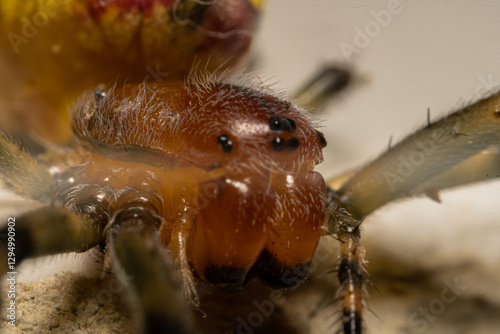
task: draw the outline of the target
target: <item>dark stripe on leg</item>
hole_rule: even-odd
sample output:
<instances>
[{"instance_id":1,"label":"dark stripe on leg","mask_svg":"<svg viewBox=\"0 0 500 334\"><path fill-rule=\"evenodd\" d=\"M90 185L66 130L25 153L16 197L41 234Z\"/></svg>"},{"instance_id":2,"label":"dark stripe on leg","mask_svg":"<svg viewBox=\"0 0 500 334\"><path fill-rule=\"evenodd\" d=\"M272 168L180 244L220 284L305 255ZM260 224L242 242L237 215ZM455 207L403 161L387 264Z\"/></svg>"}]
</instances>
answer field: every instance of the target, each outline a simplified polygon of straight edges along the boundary
<instances>
[{"instance_id":1,"label":"dark stripe on leg","mask_svg":"<svg viewBox=\"0 0 500 334\"><path fill-rule=\"evenodd\" d=\"M74 212L64 208L48 207L42 207L42 208L29 212L15 219L15 254L17 265L26 258L43 256L69 252L80 252L85 251L97 245L102 235L102 228L101 224L85 213ZM2 254L2 259L5 259L9 239L3 238L0 242ZM8 233L8 227L4 227L0 232L0 235ZM5 265L8 261L3 261L2 267L5 271Z\"/></svg>"},{"instance_id":2,"label":"dark stripe on leg","mask_svg":"<svg viewBox=\"0 0 500 334\"><path fill-rule=\"evenodd\" d=\"M143 333L189 333L188 318L190 311L180 293L180 289L175 276L175 271L165 250L160 243L156 226L158 222L158 218L155 212L141 207L141 203L136 203L140 206L129 206L124 210L119 211L113 220L113 225L109 232L108 250L115 270L118 276L128 288L128 296L132 305L134 314L139 325L138 332Z\"/></svg>"},{"instance_id":3,"label":"dark stripe on leg","mask_svg":"<svg viewBox=\"0 0 500 334\"><path fill-rule=\"evenodd\" d=\"M341 261L338 267L338 278L341 286L339 294L341 300L342 310L342 314L341 318L343 331L346 334L361 334L363 331L363 316L362 312L366 295L364 280L364 271L363 267L364 263L365 250L360 241L360 221L352 217L342 204L339 198L332 189L327 188L327 201L329 218L328 223L329 232L336 235L340 242L340 255Z\"/></svg>"}]
</instances>

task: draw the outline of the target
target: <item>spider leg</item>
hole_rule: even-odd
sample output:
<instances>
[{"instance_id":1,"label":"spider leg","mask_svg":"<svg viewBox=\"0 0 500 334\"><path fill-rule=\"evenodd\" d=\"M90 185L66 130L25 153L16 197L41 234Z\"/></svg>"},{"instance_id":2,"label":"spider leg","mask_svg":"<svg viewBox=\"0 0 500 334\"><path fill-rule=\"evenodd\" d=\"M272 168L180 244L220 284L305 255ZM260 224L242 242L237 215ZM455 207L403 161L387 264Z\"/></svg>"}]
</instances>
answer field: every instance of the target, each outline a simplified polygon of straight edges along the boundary
<instances>
[{"instance_id":1,"label":"spider leg","mask_svg":"<svg viewBox=\"0 0 500 334\"><path fill-rule=\"evenodd\" d=\"M294 94L294 99L298 101L303 106L311 108L315 111L320 110L335 96L346 89L352 80L351 70L345 67L331 64L322 68L308 81Z\"/></svg>"},{"instance_id":2,"label":"spider leg","mask_svg":"<svg viewBox=\"0 0 500 334\"><path fill-rule=\"evenodd\" d=\"M499 174L497 160L493 154L491 159L485 159L478 168L470 169L470 164L464 163L486 149L497 146L500 141L500 93L497 92L489 97L462 109L434 123L430 123L424 128L410 136L386 152L354 175L337 191L350 213L359 218L364 217L383 205L397 198L424 191L428 189L437 191L442 187L449 187L453 184L461 184L488 178L483 173L492 173ZM457 165L456 173L463 174L473 173L476 175L458 177L447 172ZM417 188L424 183L426 189ZM450 176L456 181L449 181Z\"/></svg>"},{"instance_id":3,"label":"spider leg","mask_svg":"<svg viewBox=\"0 0 500 334\"><path fill-rule=\"evenodd\" d=\"M186 314L190 313L180 291L174 268L169 259L167 252L160 242L158 231L158 226L161 222L157 209L148 200L144 201L148 196L141 196L141 200L133 202L123 201L116 212L107 231L107 249L118 277L127 288L130 301L138 326L138 333L190 333Z\"/></svg>"},{"instance_id":4,"label":"spider leg","mask_svg":"<svg viewBox=\"0 0 500 334\"><path fill-rule=\"evenodd\" d=\"M21 263L24 259L70 252L83 252L98 244L102 236L102 225L100 221L91 215L81 212L74 212L68 209L47 206L36 210L28 212L19 217L9 217L9 224L0 230L0 259L3 263L0 267L0 276L16 274L16 265Z\"/></svg>"},{"instance_id":5,"label":"spider leg","mask_svg":"<svg viewBox=\"0 0 500 334\"><path fill-rule=\"evenodd\" d=\"M13 228L9 227L3 227L0 231L0 235L6 236L0 242L0 255L2 259L6 259L9 252L15 253L15 260L18 264L25 259L29 258L68 252L82 252L87 250L98 244L102 236L102 225L100 221L91 215L81 212L74 212L68 209L47 206L27 213L15 218L15 225ZM0 275L4 274L8 271L3 264ZM2 262L7 264L7 261Z\"/></svg>"},{"instance_id":6,"label":"spider leg","mask_svg":"<svg viewBox=\"0 0 500 334\"><path fill-rule=\"evenodd\" d=\"M0 183L6 188L19 194L48 204L50 200L50 192L52 184L52 178L49 172L42 166L29 154L20 146L8 139L6 135L0 132Z\"/></svg>"},{"instance_id":7,"label":"spider leg","mask_svg":"<svg viewBox=\"0 0 500 334\"><path fill-rule=\"evenodd\" d=\"M356 219L349 213L341 202L339 197L331 188L327 187L327 199L328 231L336 235L340 242L340 263L337 270L340 286L339 297L341 301L342 313L341 320L344 334L361 334L363 331L363 310L367 293L365 286L365 271L363 267L365 263L365 249L361 243L360 232L360 227L361 221Z\"/></svg>"},{"instance_id":8,"label":"spider leg","mask_svg":"<svg viewBox=\"0 0 500 334\"><path fill-rule=\"evenodd\" d=\"M192 217L186 213L185 213L179 217L174 224L170 239L170 252L171 256L175 261L177 276L181 278L182 286L182 291L186 300L190 301L195 306L199 306L199 297L195 285L194 276L190 266L186 250L187 248L187 242L191 228L193 227Z\"/></svg>"},{"instance_id":9,"label":"spider leg","mask_svg":"<svg viewBox=\"0 0 500 334\"><path fill-rule=\"evenodd\" d=\"M427 193L431 190L441 190L477 182L494 179L500 177L500 146L492 146L487 149L454 166L448 170L420 185L413 189L408 195L418 195L422 193Z\"/></svg>"}]
</instances>

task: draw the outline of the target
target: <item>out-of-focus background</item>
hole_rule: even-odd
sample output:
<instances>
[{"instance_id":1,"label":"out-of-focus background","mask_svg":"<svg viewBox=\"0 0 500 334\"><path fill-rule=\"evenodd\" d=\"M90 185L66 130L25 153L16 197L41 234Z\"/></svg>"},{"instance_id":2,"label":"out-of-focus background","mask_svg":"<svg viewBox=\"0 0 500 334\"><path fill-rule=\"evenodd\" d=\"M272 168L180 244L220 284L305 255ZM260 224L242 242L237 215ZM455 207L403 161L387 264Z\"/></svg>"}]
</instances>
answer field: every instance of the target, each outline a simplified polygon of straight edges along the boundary
<instances>
[{"instance_id":1,"label":"out-of-focus background","mask_svg":"<svg viewBox=\"0 0 500 334\"><path fill-rule=\"evenodd\" d=\"M326 63L333 62L351 67L358 78L346 93L330 104L327 112L322 116L327 143L325 163L319 168L326 177L371 160L386 148L391 135L394 143L425 124L428 107L434 120L490 92L500 89L500 4L495 1L389 1L302 1L277 0L268 2L258 45L263 75L276 78L276 87L295 90L306 77ZM363 223L368 256L372 263L367 272L376 271L371 279L381 292L371 291L373 301L390 300L392 269L407 281L413 276L417 300L407 308L397 299L386 309L371 305L380 320L371 315L372 333L386 333L399 331L436 333L487 332L500 329L498 320L500 301L497 284L500 280L500 180L441 193L442 204L423 198L400 201L378 210ZM411 314L439 299L444 280L455 280L468 286L462 300L480 315L469 314L456 304L458 327L447 331L439 325L439 319L453 313L454 304L446 304L445 310L424 326L423 322L413 326L408 321ZM419 277L412 270L412 265L436 276L437 291L429 292L423 281L419 296ZM480 327L472 322L467 327L468 317L485 318L494 314L488 306L497 306L495 325ZM487 305L477 301L483 297L491 303ZM425 318L420 315L412 320Z\"/></svg>"},{"instance_id":2,"label":"out-of-focus background","mask_svg":"<svg viewBox=\"0 0 500 334\"><path fill-rule=\"evenodd\" d=\"M435 0L406 1L292 0L268 0L255 46L258 56L256 64L259 75L275 82L276 88L292 91L325 63L334 62L352 69L356 78L351 87L319 115L328 144L324 164L319 168L326 177L375 159L386 148L391 135L394 143L426 123L427 107L433 120L500 87L500 4L495 1ZM378 210L363 223L369 262L368 271L375 288L370 287L371 299L369 306L376 315L366 312L370 333L491 333L500 330L500 294L498 288L500 276L500 180L441 193L442 204L423 198L400 201ZM442 291L456 281L463 288L451 303L443 301ZM2 213L8 212L17 205L4 195L0 209ZM338 315L326 317L334 311L333 306L319 312L325 323L333 322ZM356 51L349 57L345 55L348 49ZM429 310L426 316L420 313L422 308ZM326 326L314 332L328 332Z\"/></svg>"}]
</instances>

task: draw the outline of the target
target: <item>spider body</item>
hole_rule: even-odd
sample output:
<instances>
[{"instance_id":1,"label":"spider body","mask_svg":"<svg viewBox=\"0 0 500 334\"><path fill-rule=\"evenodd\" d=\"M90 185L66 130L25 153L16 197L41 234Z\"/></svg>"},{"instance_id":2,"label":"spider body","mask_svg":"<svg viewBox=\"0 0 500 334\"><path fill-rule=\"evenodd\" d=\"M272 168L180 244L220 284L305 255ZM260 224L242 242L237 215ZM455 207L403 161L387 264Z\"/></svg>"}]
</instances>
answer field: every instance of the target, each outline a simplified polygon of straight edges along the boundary
<instances>
[{"instance_id":1,"label":"spider body","mask_svg":"<svg viewBox=\"0 0 500 334\"><path fill-rule=\"evenodd\" d=\"M481 149L498 146L500 94L496 94L438 122L431 122L416 135L389 149L378 160L348 175L351 181L327 182L313 169L321 160L326 141L298 108L254 85L214 79L244 59L252 36L259 1L70 1L60 5L57 16L52 17L55 1L29 1L16 6L14 0L1 3L2 33L18 33L3 46L0 60L6 79L0 92L27 102L19 117L41 134L61 138L50 129L73 129L74 141L63 150L44 145L50 152L33 157L6 136L0 134L0 177L5 188L42 203L42 207L16 217L16 262L45 255L101 249L105 253L106 269L110 267L121 281L135 323L134 332L156 333L161 332L194 333L193 321L201 332L211 332L195 315L204 311L206 296L212 295L219 310L208 313L205 323L223 319L214 331L272 331L262 316L278 318L294 297L284 301L282 290L271 291L254 279L240 294L227 294L241 289L254 274L274 288L295 287L304 279L323 230L340 240L340 260L327 256L323 262L329 272L337 271L337 283L321 281L315 292L327 302L337 301L338 321L345 334L364 333L364 309L366 305L365 250L361 242L360 222L374 210L399 196L443 189L457 184L482 180L497 169L498 154L482 154ZM414 139L428 140L430 129L446 133L435 154L421 154L413 175L389 189L381 174L398 172L400 157L422 151ZM45 120L57 114L84 89L92 89L101 83L111 86L115 81L115 88L86 93L74 109L72 126L50 125L44 129L36 123L37 116ZM307 309L298 321L293 310L279 328L294 327L306 329L321 300L304 299L296 303ZM22 33L29 19L42 14L51 16L46 26L28 40ZM207 73L182 85L171 81L190 77L191 66ZM30 54L42 49L48 51L40 61ZM326 332L332 332L332 318L327 318ZM241 313L232 312L240 306L249 308ZM202 290L211 284L223 289ZM256 309L263 320L254 322ZM237 299L250 291L244 303ZM12 55L12 42L20 52ZM2 241L0 254L7 254ZM77 76L73 86L66 83ZM259 293L251 294L256 285Z\"/></svg>"},{"instance_id":2,"label":"spider body","mask_svg":"<svg viewBox=\"0 0 500 334\"><path fill-rule=\"evenodd\" d=\"M313 171L314 165L322 161L322 149L326 144L322 134L316 131L304 113L283 100L253 88L206 82L202 84L175 85L155 84L131 85L118 89L86 95L73 116L73 130L80 147L80 160L86 163L76 182L82 184L94 184L117 191L128 188L156 194L161 199L162 207L157 209L161 217L160 236L165 247L170 247L181 218L189 221L185 237L187 258L198 276L232 291L241 289L248 280L247 276L251 268L267 283L276 287L289 287L300 283L304 278L322 232L325 184L321 175ZM285 270L290 270L290 274L282 275Z\"/></svg>"}]
</instances>

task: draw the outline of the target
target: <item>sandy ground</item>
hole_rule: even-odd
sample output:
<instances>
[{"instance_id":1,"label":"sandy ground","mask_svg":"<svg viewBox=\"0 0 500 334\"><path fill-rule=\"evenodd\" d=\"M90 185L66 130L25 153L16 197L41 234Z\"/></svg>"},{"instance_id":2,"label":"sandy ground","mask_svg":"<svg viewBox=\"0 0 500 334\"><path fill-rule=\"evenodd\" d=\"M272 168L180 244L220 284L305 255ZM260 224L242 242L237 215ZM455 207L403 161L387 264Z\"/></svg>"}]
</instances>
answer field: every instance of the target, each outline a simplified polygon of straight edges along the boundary
<instances>
[{"instance_id":1,"label":"sandy ground","mask_svg":"<svg viewBox=\"0 0 500 334\"><path fill-rule=\"evenodd\" d=\"M371 333L495 333L500 327L500 294L498 290L498 269L490 270L470 261L434 266L427 260L412 263L383 252L372 252L378 248L369 245L372 251L369 268L371 281L369 285L370 297L365 317L366 323ZM78 274L68 272L59 268L57 273L32 283L29 279L19 278L27 282L17 284L16 293L17 318L16 327L12 327L4 320L0 327L2 333L134 333L130 312L127 308L123 293L124 288L113 275L101 273L94 262L98 258L94 255L70 255L41 259L19 268L27 274L31 268L53 266L54 270L63 263L78 262L88 269ZM202 298L201 308L194 311L191 317L196 326L196 333L332 333L338 314L338 304L333 302L337 286L334 274L325 273L335 261L334 257L324 258L326 246L322 246L320 251L322 260L317 262L320 266L304 284L294 291L286 291L277 299L273 299L273 290L253 280L241 294L230 294L207 287L200 287ZM328 250L328 254L336 254L333 248Z\"/></svg>"},{"instance_id":2,"label":"sandy ground","mask_svg":"<svg viewBox=\"0 0 500 334\"><path fill-rule=\"evenodd\" d=\"M321 116L329 145L326 151L326 162L320 167L324 175L331 175L374 158L385 148L391 134L394 142L424 123L428 106L434 119L473 99L474 92L485 93L500 85L498 19L500 8L491 1L401 1L402 11L392 17L351 60L347 60L340 47L344 42L355 46L356 28L363 29L377 21L373 13L388 8L390 1L311 1L269 0L256 48L259 53L259 72L265 77L273 77L278 88L294 89L312 72L328 61L344 62L356 70L359 81ZM443 193L443 204L438 204L424 198L398 202L376 212L364 222L364 239L367 245L370 278L373 283L366 320L370 333L494 333L500 331L500 265L500 181ZM112 276L101 274L94 256L68 255L29 263L19 269L17 329L2 327L2 332L77 333L120 333L133 332L121 290ZM336 285L332 275L321 275L335 264L336 248L329 250L330 258L320 261L325 268L317 271L301 288L288 294L284 303L276 304L271 316L262 316L262 325L249 327L245 332L289 332L332 333L331 324L338 318L337 309L332 302ZM207 333L231 333L230 323L239 325L239 316L248 325L260 310L254 305L270 299L271 290L253 282L243 295L231 295L212 291L204 292L206 317L200 312L193 312L196 323ZM4 217L30 205L12 201L10 196L4 196L1 208Z\"/></svg>"}]
</instances>

